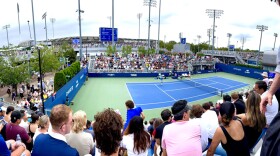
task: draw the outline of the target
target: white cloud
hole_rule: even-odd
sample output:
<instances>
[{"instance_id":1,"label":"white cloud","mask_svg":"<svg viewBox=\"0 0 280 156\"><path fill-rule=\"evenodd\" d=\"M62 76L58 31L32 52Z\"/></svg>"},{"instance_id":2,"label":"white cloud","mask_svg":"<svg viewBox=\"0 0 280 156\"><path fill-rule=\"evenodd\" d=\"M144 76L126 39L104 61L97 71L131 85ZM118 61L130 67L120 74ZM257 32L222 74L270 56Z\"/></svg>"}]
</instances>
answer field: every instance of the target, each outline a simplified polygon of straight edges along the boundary
<instances>
[{"instance_id":1,"label":"white cloud","mask_svg":"<svg viewBox=\"0 0 280 156\"><path fill-rule=\"evenodd\" d=\"M179 33L182 32L183 36L187 38L187 42L193 42L197 35L201 35L201 42L208 40L207 34L207 30L213 23L213 19L208 18L208 15L205 13L206 9L219 9L224 10L224 14L216 22L217 27L216 34L218 38L218 47L227 46L228 40L227 33L232 33L231 43L241 47L240 40L241 36L247 37L244 48L254 49L258 49L260 37L260 32L256 29L256 25L268 25L268 30L263 33L262 50L267 50L272 48L274 41L273 33L279 33L277 28L280 26L280 20L278 16L280 12L280 8L274 3L269 0L181 0L162 0L161 15L161 28L160 39L163 40L166 34L166 41L172 40L179 41ZM44 22L42 19L43 12L47 12L48 34L48 38L52 38L52 26L49 18L57 18L54 24L55 38L59 37L78 36L78 15L76 11L78 7L78 0L33 0L34 3L36 32L37 40L45 40ZM9 34L9 39L11 44L16 44L21 40L29 40L29 34L27 22L29 19L33 38L33 27L31 5L31 0L8 0L0 6L0 27L10 23ZM148 34L148 7L143 5L143 0L115 0L115 25L119 30L119 37L132 38L138 38L138 24L137 13L142 13L141 24L141 38L147 38ZM107 17L111 15L111 4L112 0L81 0L81 9L85 11L82 15L82 35L87 36L99 36L99 27L108 27L110 23ZM151 24L151 39L157 39L158 25L158 7L151 9L151 18L153 21ZM18 2L20 7L21 37L19 39L16 5ZM7 45L6 30L0 29L0 46Z\"/></svg>"}]
</instances>

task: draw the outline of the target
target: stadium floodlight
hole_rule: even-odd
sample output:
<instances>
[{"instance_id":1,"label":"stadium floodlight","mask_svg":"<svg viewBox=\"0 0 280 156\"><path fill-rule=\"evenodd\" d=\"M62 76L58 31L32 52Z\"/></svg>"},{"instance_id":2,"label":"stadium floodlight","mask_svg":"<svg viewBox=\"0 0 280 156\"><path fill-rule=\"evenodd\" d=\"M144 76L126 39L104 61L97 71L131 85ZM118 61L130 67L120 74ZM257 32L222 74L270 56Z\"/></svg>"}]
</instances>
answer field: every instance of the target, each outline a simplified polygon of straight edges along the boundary
<instances>
[{"instance_id":1,"label":"stadium floodlight","mask_svg":"<svg viewBox=\"0 0 280 156\"><path fill-rule=\"evenodd\" d=\"M214 53L214 44L215 34L214 36L215 30L215 20L216 18L220 18L221 14L222 15L224 11L222 10L211 9L207 9L206 12L208 14L209 18L213 18L213 30L212 34L213 32L212 38L213 36L212 47L212 53Z\"/></svg>"},{"instance_id":2,"label":"stadium floodlight","mask_svg":"<svg viewBox=\"0 0 280 156\"><path fill-rule=\"evenodd\" d=\"M8 47L9 49L9 41L8 28L10 28L10 27L9 23L8 25L3 26L3 29L6 29L7 37L7 41Z\"/></svg>"},{"instance_id":3,"label":"stadium floodlight","mask_svg":"<svg viewBox=\"0 0 280 156\"><path fill-rule=\"evenodd\" d=\"M149 6L149 12L148 27L148 53L149 55L150 45L150 25L151 27L150 21L151 23L150 17L151 11L151 7L156 7L157 5L157 1L155 0L144 0L144 6Z\"/></svg>"},{"instance_id":4,"label":"stadium floodlight","mask_svg":"<svg viewBox=\"0 0 280 156\"><path fill-rule=\"evenodd\" d=\"M256 62L258 66L259 60L260 50L261 46L262 36L263 31L268 30L268 26L261 25L257 25L256 30L257 28L260 32L261 31L260 41L259 45L259 49L257 57L257 61Z\"/></svg>"},{"instance_id":5,"label":"stadium floodlight","mask_svg":"<svg viewBox=\"0 0 280 156\"><path fill-rule=\"evenodd\" d=\"M230 49L229 50L230 43L230 39L232 36L232 34L231 33L227 33L228 41L228 52Z\"/></svg>"},{"instance_id":6,"label":"stadium floodlight","mask_svg":"<svg viewBox=\"0 0 280 156\"><path fill-rule=\"evenodd\" d=\"M48 45L48 41L47 32L47 28L46 19L47 13L46 12L42 15L42 19L46 20L45 21L45 25L46 39L46 45Z\"/></svg>"},{"instance_id":7,"label":"stadium floodlight","mask_svg":"<svg viewBox=\"0 0 280 156\"><path fill-rule=\"evenodd\" d=\"M275 40L274 41L273 52L275 49L276 38L278 37L278 34L276 33L274 33Z\"/></svg>"},{"instance_id":8,"label":"stadium floodlight","mask_svg":"<svg viewBox=\"0 0 280 156\"><path fill-rule=\"evenodd\" d=\"M210 42L211 38L211 33L212 29L210 28L211 29L207 29L207 35L209 39L208 44L208 50L209 52L210 44L211 40Z\"/></svg>"}]
</instances>

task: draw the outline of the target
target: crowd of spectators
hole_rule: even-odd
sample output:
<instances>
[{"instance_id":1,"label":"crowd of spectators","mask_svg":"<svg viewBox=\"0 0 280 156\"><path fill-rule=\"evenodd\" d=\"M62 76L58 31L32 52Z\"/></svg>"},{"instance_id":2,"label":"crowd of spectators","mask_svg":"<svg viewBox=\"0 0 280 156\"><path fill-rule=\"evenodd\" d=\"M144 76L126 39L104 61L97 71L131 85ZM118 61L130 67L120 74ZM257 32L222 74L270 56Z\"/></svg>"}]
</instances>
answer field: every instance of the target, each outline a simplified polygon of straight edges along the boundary
<instances>
[{"instance_id":1,"label":"crowd of spectators","mask_svg":"<svg viewBox=\"0 0 280 156\"><path fill-rule=\"evenodd\" d=\"M125 71L137 70L140 71L145 72L157 70L165 70L169 71L174 69L178 71L188 71L188 69L192 68L192 65L207 64L207 63L212 64L215 59L213 58L208 57L204 56L202 57L196 56L192 54L185 54L181 53L170 55L172 54L155 54L148 56L141 56L135 53L130 54L126 56L121 56L121 53L117 53L113 56L107 56L103 54L95 56L94 57L90 66L90 69L92 69L97 72L99 71L101 72L106 70Z\"/></svg>"},{"instance_id":2,"label":"crowd of spectators","mask_svg":"<svg viewBox=\"0 0 280 156\"><path fill-rule=\"evenodd\" d=\"M158 156L176 155L180 156L191 155L202 155L204 151L209 156L216 154L219 155L251 155L256 145L270 126L270 121L277 115L268 108L264 115L260 110L260 102L267 89L267 84L263 81L256 81L253 90L246 92L246 94L234 92L229 95L224 95L222 100L217 101L216 106L211 102L200 104L189 105L187 100L180 100L175 102L170 109L163 109L161 114L156 115L150 120L148 125L143 111L140 107L136 107L133 101L129 100L124 103L124 107L126 107L126 119L123 119L119 110L114 110L109 108L96 114L93 122L89 121L85 112L80 110L73 113L69 106L64 104L58 105L52 108L49 116L38 113L31 114L31 121L28 120L25 108L19 111L10 106L0 111L0 127L1 131L0 140L0 155L6 152L10 153L17 152L35 156L40 155L108 155L149 156L153 155ZM278 111L278 101L276 101L270 106Z\"/></svg>"}]
</instances>

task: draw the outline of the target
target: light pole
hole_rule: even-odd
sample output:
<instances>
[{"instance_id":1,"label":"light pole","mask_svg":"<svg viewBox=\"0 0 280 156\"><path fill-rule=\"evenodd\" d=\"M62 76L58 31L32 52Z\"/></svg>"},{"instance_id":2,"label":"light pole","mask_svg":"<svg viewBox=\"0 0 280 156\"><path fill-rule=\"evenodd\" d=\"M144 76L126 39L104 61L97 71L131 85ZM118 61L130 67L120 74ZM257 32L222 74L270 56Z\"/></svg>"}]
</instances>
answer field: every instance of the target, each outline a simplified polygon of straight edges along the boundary
<instances>
[{"instance_id":1,"label":"light pole","mask_svg":"<svg viewBox=\"0 0 280 156\"><path fill-rule=\"evenodd\" d=\"M82 52L82 39L81 24L81 13L84 13L84 11L80 9L80 0L78 0L78 10L75 12L78 12L79 24L79 32L80 40L79 38L80 45L79 50L80 60L81 62L83 57Z\"/></svg>"},{"instance_id":2,"label":"light pole","mask_svg":"<svg viewBox=\"0 0 280 156\"><path fill-rule=\"evenodd\" d=\"M50 20L52 24L53 37L54 40L54 26L53 25L56 20L55 18L50 18Z\"/></svg>"},{"instance_id":3,"label":"light pole","mask_svg":"<svg viewBox=\"0 0 280 156\"><path fill-rule=\"evenodd\" d=\"M142 13L138 13L137 16L137 17L139 21L139 25L138 36L138 40L140 40L140 20L142 17Z\"/></svg>"},{"instance_id":4,"label":"light pole","mask_svg":"<svg viewBox=\"0 0 280 156\"><path fill-rule=\"evenodd\" d=\"M214 36L215 32L215 20L216 18L220 18L220 17L223 13L225 11L221 10L211 9L207 9L206 12L208 14L209 18L213 18L213 34L212 38L213 36L212 41L212 53L214 53L214 42L215 34Z\"/></svg>"},{"instance_id":5,"label":"light pole","mask_svg":"<svg viewBox=\"0 0 280 156\"><path fill-rule=\"evenodd\" d=\"M36 34L35 25L34 12L33 4L33 0L31 0L32 10L32 14L33 24L34 38L34 43L36 47Z\"/></svg>"},{"instance_id":6,"label":"light pole","mask_svg":"<svg viewBox=\"0 0 280 156\"><path fill-rule=\"evenodd\" d=\"M261 31L260 41L259 45L259 49L257 57L257 62L256 62L258 66L259 60L260 50L261 46L262 36L263 31L268 30L268 26L261 25L257 25L256 30L257 28L260 32Z\"/></svg>"},{"instance_id":7,"label":"light pole","mask_svg":"<svg viewBox=\"0 0 280 156\"><path fill-rule=\"evenodd\" d=\"M232 34L231 33L227 33L228 41L228 52L230 49L229 50L230 43L230 39L232 36Z\"/></svg>"},{"instance_id":8,"label":"light pole","mask_svg":"<svg viewBox=\"0 0 280 156\"><path fill-rule=\"evenodd\" d=\"M45 21L45 25L46 39L46 45L48 45L48 41L47 32L47 28L46 19L47 13L46 12L42 15L42 19L46 20Z\"/></svg>"},{"instance_id":9,"label":"light pole","mask_svg":"<svg viewBox=\"0 0 280 156\"><path fill-rule=\"evenodd\" d=\"M198 51L199 53L199 48L200 40L201 36L199 35L197 35L198 41Z\"/></svg>"},{"instance_id":10,"label":"light pole","mask_svg":"<svg viewBox=\"0 0 280 156\"><path fill-rule=\"evenodd\" d=\"M208 44L208 52L210 48L210 44L211 40L210 42L211 38L211 28L209 29L207 29L207 35L209 39Z\"/></svg>"},{"instance_id":11,"label":"light pole","mask_svg":"<svg viewBox=\"0 0 280 156\"><path fill-rule=\"evenodd\" d=\"M27 23L28 22L29 31L30 37L30 41L32 39L30 27L29 21L30 22L28 19Z\"/></svg>"},{"instance_id":12,"label":"light pole","mask_svg":"<svg viewBox=\"0 0 280 156\"><path fill-rule=\"evenodd\" d=\"M114 32L114 0L112 0L112 44L113 48L115 44L114 41L114 35L115 37Z\"/></svg>"},{"instance_id":13,"label":"light pole","mask_svg":"<svg viewBox=\"0 0 280 156\"><path fill-rule=\"evenodd\" d=\"M111 16L107 16L107 20L108 18L110 22L110 29L111 27L111 21L112 17Z\"/></svg>"},{"instance_id":14,"label":"light pole","mask_svg":"<svg viewBox=\"0 0 280 156\"><path fill-rule=\"evenodd\" d=\"M276 33L274 33L275 40L274 41L273 52L275 49L276 38L278 37L278 34Z\"/></svg>"},{"instance_id":15,"label":"light pole","mask_svg":"<svg viewBox=\"0 0 280 156\"><path fill-rule=\"evenodd\" d=\"M10 28L10 25L7 25L3 26L3 29L6 29L7 37L7 41L8 47L9 49L9 41L8 28Z\"/></svg>"},{"instance_id":16,"label":"light pole","mask_svg":"<svg viewBox=\"0 0 280 156\"><path fill-rule=\"evenodd\" d=\"M159 0L159 14L158 27L158 35L157 48L156 46L157 50L157 53L159 53L159 45L160 31L160 25L161 11L161 0Z\"/></svg>"},{"instance_id":17,"label":"light pole","mask_svg":"<svg viewBox=\"0 0 280 156\"><path fill-rule=\"evenodd\" d=\"M45 114L44 97L43 94L44 94L43 91L42 81L43 77L42 76L41 61L41 57L40 48L37 48L39 57L39 69L40 79L40 83L41 97L42 104L43 110L43 114Z\"/></svg>"},{"instance_id":18,"label":"light pole","mask_svg":"<svg viewBox=\"0 0 280 156\"><path fill-rule=\"evenodd\" d=\"M151 7L156 7L157 3L156 0L144 0L144 6L149 6L149 12L148 27L148 54L149 56L150 44L150 25L151 27L150 21L151 23L150 17L151 11Z\"/></svg>"}]
</instances>

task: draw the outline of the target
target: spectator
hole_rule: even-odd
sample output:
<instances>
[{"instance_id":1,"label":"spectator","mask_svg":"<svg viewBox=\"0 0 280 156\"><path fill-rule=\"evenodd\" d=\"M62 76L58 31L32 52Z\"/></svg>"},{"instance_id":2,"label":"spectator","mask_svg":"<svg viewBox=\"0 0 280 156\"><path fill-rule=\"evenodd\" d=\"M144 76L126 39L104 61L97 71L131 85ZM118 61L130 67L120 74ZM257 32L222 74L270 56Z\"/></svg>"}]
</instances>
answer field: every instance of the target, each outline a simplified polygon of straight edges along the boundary
<instances>
[{"instance_id":1,"label":"spectator","mask_svg":"<svg viewBox=\"0 0 280 156\"><path fill-rule=\"evenodd\" d=\"M223 95L223 103L227 101L230 102L231 102L231 96L227 95Z\"/></svg>"},{"instance_id":2,"label":"spectator","mask_svg":"<svg viewBox=\"0 0 280 156\"><path fill-rule=\"evenodd\" d=\"M118 152L122 138L122 135L121 130L123 127L123 122L121 116L114 111L115 110L108 108L110 109L106 109L102 112L98 113L94 116L95 120L94 125L93 125L96 143L96 147L101 150L101 155L118 155Z\"/></svg>"},{"instance_id":3,"label":"spectator","mask_svg":"<svg viewBox=\"0 0 280 156\"><path fill-rule=\"evenodd\" d=\"M11 90L10 87L8 87L7 92L7 93L10 98L11 94Z\"/></svg>"},{"instance_id":4,"label":"spectator","mask_svg":"<svg viewBox=\"0 0 280 156\"><path fill-rule=\"evenodd\" d=\"M240 114L245 113L245 104L243 100L238 98L240 97L239 96L237 92L233 92L231 95L232 102L234 105L236 109L236 114Z\"/></svg>"},{"instance_id":5,"label":"spectator","mask_svg":"<svg viewBox=\"0 0 280 156\"><path fill-rule=\"evenodd\" d=\"M219 110L215 108L213 102L211 101L207 102L210 104L210 109L216 112L217 116L219 116Z\"/></svg>"},{"instance_id":6,"label":"spectator","mask_svg":"<svg viewBox=\"0 0 280 156\"><path fill-rule=\"evenodd\" d=\"M14 107L12 106L8 106L6 110L6 115L5 113L4 119L5 123L10 123L11 119L11 115L14 110Z\"/></svg>"},{"instance_id":7,"label":"spectator","mask_svg":"<svg viewBox=\"0 0 280 156\"><path fill-rule=\"evenodd\" d=\"M19 112L21 111L16 110L11 113L11 123L8 123L5 128L6 130L6 140L8 140L13 139L11 140L16 140L17 136L17 134L19 134L21 138L22 142L26 144L31 142L32 140L32 139L28 134L25 129L19 126L19 125L21 122L23 116L24 115Z\"/></svg>"},{"instance_id":8,"label":"spectator","mask_svg":"<svg viewBox=\"0 0 280 156\"><path fill-rule=\"evenodd\" d=\"M127 109L127 113L126 117L127 116L125 124L123 129L125 132L125 130L128 125L130 120L135 116L141 116L143 119L143 121L145 117L143 112L141 108L142 107L138 107L134 108L135 106L133 101L131 100L126 101L125 104Z\"/></svg>"},{"instance_id":9,"label":"spectator","mask_svg":"<svg viewBox=\"0 0 280 156\"><path fill-rule=\"evenodd\" d=\"M152 137L151 141L154 146L153 145L153 149L151 146L152 150L151 148L151 153L156 154L157 153L157 149L159 145L160 144L156 144L155 136L156 134L156 128L163 123L163 120L160 118L155 118L154 122L153 123L153 128Z\"/></svg>"},{"instance_id":10,"label":"spectator","mask_svg":"<svg viewBox=\"0 0 280 156\"><path fill-rule=\"evenodd\" d=\"M48 134L40 134L36 139L34 143L34 147L33 149L32 156L50 156L48 155L56 156L60 156L64 155L71 156L77 156L79 155L78 151L67 144L66 140L65 135L69 133L71 129L72 125L72 112L71 108L63 104L60 104L53 107L50 114L50 119L52 130L48 132L50 133ZM44 145L49 145L47 146Z\"/></svg>"},{"instance_id":11,"label":"spectator","mask_svg":"<svg viewBox=\"0 0 280 156\"><path fill-rule=\"evenodd\" d=\"M94 139L94 134L92 124L90 120L87 120L86 127L84 130L84 132L90 133L91 134L93 139Z\"/></svg>"},{"instance_id":12,"label":"spectator","mask_svg":"<svg viewBox=\"0 0 280 156\"><path fill-rule=\"evenodd\" d=\"M163 151L162 155L165 156L169 155L184 156L190 155L193 156L201 156L202 154L201 143L200 136L201 138L200 126L196 123L189 121L189 108L186 100L180 100L176 102L175 102L171 108L174 118L175 122L164 127L162 139L162 147Z\"/></svg>"},{"instance_id":13,"label":"spectator","mask_svg":"<svg viewBox=\"0 0 280 156\"><path fill-rule=\"evenodd\" d=\"M91 134L84 132L84 128L86 127L87 120L86 113L83 111L80 110L73 114L73 126L71 132L65 136L68 144L72 147L77 149L79 153L79 155L84 155L89 154L92 152L93 148L93 139Z\"/></svg>"},{"instance_id":14,"label":"spectator","mask_svg":"<svg viewBox=\"0 0 280 156\"><path fill-rule=\"evenodd\" d=\"M144 121L144 127L145 131L148 131L148 126L149 126L147 121Z\"/></svg>"},{"instance_id":15,"label":"spectator","mask_svg":"<svg viewBox=\"0 0 280 156\"><path fill-rule=\"evenodd\" d=\"M13 140L9 140L5 142L5 141L1 134L0 137L0 155L3 156L30 156L30 152L27 150L26 149L25 145L26 144L22 143L17 142L17 143ZM3 127L4 126L0 124L0 132L2 129Z\"/></svg>"},{"instance_id":16,"label":"spectator","mask_svg":"<svg viewBox=\"0 0 280 156\"><path fill-rule=\"evenodd\" d=\"M155 133L155 137L154 137L156 141L156 144L160 146L160 152L159 156L161 156L162 152L161 144L163 131L165 126L171 123L172 118L172 114L170 110L168 109L166 109L161 112L161 117L164 122L156 128ZM157 150L154 150L155 156L157 156Z\"/></svg>"},{"instance_id":17,"label":"spectator","mask_svg":"<svg viewBox=\"0 0 280 156\"><path fill-rule=\"evenodd\" d=\"M0 122L3 118L4 120L4 118L5 110L4 112L3 107L0 107Z\"/></svg>"},{"instance_id":18,"label":"spectator","mask_svg":"<svg viewBox=\"0 0 280 156\"><path fill-rule=\"evenodd\" d=\"M143 119L141 117L137 116L136 116L131 119L129 124L126 130L125 130L122 142L123 147L127 149L127 152L128 156L138 156L136 155L147 156L148 154L148 148L150 145L150 135L144 129L143 123Z\"/></svg>"},{"instance_id":19,"label":"spectator","mask_svg":"<svg viewBox=\"0 0 280 156\"><path fill-rule=\"evenodd\" d=\"M198 105L193 105L192 108L191 113L193 117L191 120L193 120L195 122L199 123L199 124L201 128L201 143L202 151L206 150L208 145L208 137L209 139L208 133L208 129L207 125L208 119L207 121L201 118L202 114L203 114L204 110L202 106L197 104Z\"/></svg>"},{"instance_id":20,"label":"spectator","mask_svg":"<svg viewBox=\"0 0 280 156\"><path fill-rule=\"evenodd\" d=\"M37 128L38 128L39 120L39 115L34 113L31 115L31 121L28 128L29 134L32 138L33 138L33 137L35 133Z\"/></svg>"},{"instance_id":21,"label":"spectator","mask_svg":"<svg viewBox=\"0 0 280 156\"><path fill-rule=\"evenodd\" d=\"M39 134L48 134L49 125L50 125L49 117L46 115L44 115L39 118L38 127L35 132L35 133L33 137L33 142L35 142L36 138Z\"/></svg>"},{"instance_id":22,"label":"spectator","mask_svg":"<svg viewBox=\"0 0 280 156\"><path fill-rule=\"evenodd\" d=\"M210 105L209 103L205 103L202 105L204 112L201 117L203 119L201 120L207 121L206 124L208 135L208 142L211 143L213 137L216 130L219 126L219 123L218 118L215 112L216 111L214 111L210 109Z\"/></svg>"},{"instance_id":23,"label":"spectator","mask_svg":"<svg viewBox=\"0 0 280 156\"><path fill-rule=\"evenodd\" d=\"M268 86L269 81L268 77L268 73L266 72L264 72L261 74L263 78L262 82L263 80Z\"/></svg>"},{"instance_id":24,"label":"spectator","mask_svg":"<svg viewBox=\"0 0 280 156\"><path fill-rule=\"evenodd\" d=\"M247 140L248 138L248 143L249 149L253 148L262 132L263 128L265 128L266 124L266 119L264 115L260 111L260 106L259 104L261 100L261 98L259 94L255 92L250 92L248 99L246 102L246 113L240 114L237 116L242 119L241 120L244 126L245 133Z\"/></svg>"},{"instance_id":25,"label":"spectator","mask_svg":"<svg viewBox=\"0 0 280 156\"><path fill-rule=\"evenodd\" d=\"M223 148L225 149L228 156L240 156L238 155L246 156L250 156L248 144L243 128L241 121L235 120L233 120L234 115L235 113L235 109L234 105L230 102L226 102L221 105L220 112L221 117L223 126L218 127L214 135L213 139L209 148L207 152L207 156L213 156L216 149L219 144L221 143Z\"/></svg>"},{"instance_id":26,"label":"spectator","mask_svg":"<svg viewBox=\"0 0 280 156\"><path fill-rule=\"evenodd\" d=\"M279 106L278 103L276 96L274 95L272 100L272 104L267 106L266 109L265 115L266 119L266 122L268 126L269 126L272 120L276 115L278 111ZM261 98L267 94L268 93L267 89L267 85L266 82L262 81L257 81L256 83L255 81L254 89L257 93L261 95Z\"/></svg>"},{"instance_id":27,"label":"spectator","mask_svg":"<svg viewBox=\"0 0 280 156\"><path fill-rule=\"evenodd\" d=\"M19 125L19 126L23 127L26 131L28 134L28 130L29 124L27 114L25 110L20 110L20 113L23 114L22 120L21 121Z\"/></svg>"}]
</instances>

